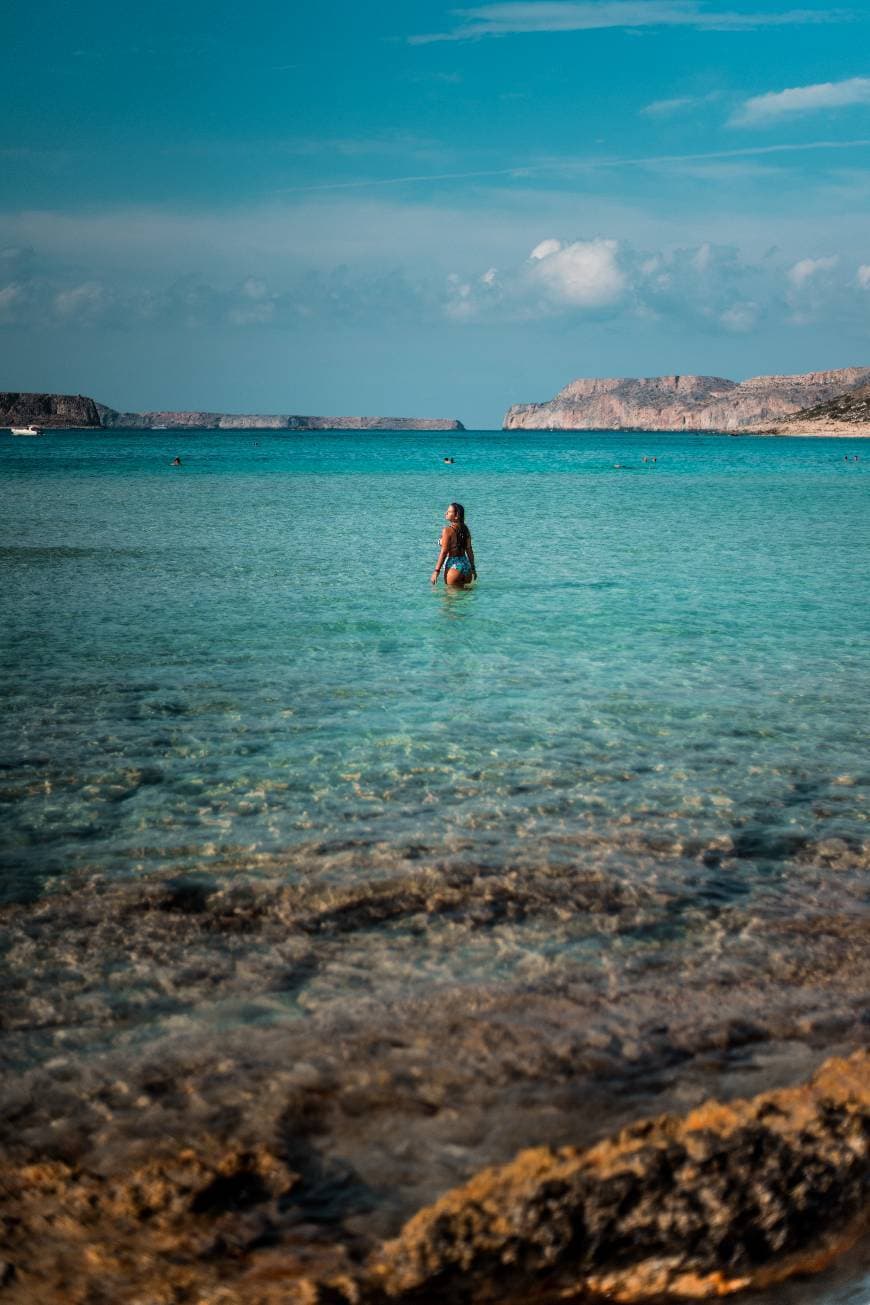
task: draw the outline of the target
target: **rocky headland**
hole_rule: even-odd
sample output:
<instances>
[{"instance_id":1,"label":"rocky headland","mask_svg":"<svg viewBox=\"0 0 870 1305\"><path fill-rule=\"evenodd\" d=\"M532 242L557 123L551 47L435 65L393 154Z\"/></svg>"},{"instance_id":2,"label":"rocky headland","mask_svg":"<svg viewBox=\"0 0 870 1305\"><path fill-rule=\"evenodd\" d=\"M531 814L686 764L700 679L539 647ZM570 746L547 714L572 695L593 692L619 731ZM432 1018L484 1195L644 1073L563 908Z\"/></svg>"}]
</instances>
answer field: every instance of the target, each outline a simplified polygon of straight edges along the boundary
<instances>
[{"instance_id":1,"label":"rocky headland","mask_svg":"<svg viewBox=\"0 0 870 1305\"><path fill-rule=\"evenodd\" d=\"M858 437L870 435L870 385L863 385L832 400L803 410L773 426L759 428L755 433L786 435Z\"/></svg>"},{"instance_id":2,"label":"rocky headland","mask_svg":"<svg viewBox=\"0 0 870 1305\"><path fill-rule=\"evenodd\" d=\"M802 374L761 376L740 382L713 376L677 375L648 378L577 379L569 383L549 402L512 405L504 418L503 429L683 431L709 431L759 433L780 433L773 428L791 417L870 385L870 368L851 368ZM795 428L781 433L799 433Z\"/></svg>"},{"instance_id":3,"label":"rocky headland","mask_svg":"<svg viewBox=\"0 0 870 1305\"><path fill-rule=\"evenodd\" d=\"M376 416L331 417L288 414L271 415L169 410L139 413L118 411L84 396L46 393L0 392L0 428L36 424L45 428L66 429L84 428L137 430L166 429L222 429L227 430L266 429L296 431L328 430L457 431L465 429L458 419Z\"/></svg>"},{"instance_id":4,"label":"rocky headland","mask_svg":"<svg viewBox=\"0 0 870 1305\"><path fill-rule=\"evenodd\" d=\"M378 416L350 416L338 417L286 414L236 414L202 411L156 411L140 413L119 412L98 404L101 426L106 429L146 430L160 428L176 430L195 429L243 430L250 429L301 431L331 430L456 431L465 429L458 419Z\"/></svg>"},{"instance_id":5,"label":"rocky headland","mask_svg":"<svg viewBox=\"0 0 870 1305\"><path fill-rule=\"evenodd\" d=\"M38 425L42 427L67 429L99 427L101 423L98 406L93 399L84 396L26 392L0 392L0 429L15 426Z\"/></svg>"}]
</instances>

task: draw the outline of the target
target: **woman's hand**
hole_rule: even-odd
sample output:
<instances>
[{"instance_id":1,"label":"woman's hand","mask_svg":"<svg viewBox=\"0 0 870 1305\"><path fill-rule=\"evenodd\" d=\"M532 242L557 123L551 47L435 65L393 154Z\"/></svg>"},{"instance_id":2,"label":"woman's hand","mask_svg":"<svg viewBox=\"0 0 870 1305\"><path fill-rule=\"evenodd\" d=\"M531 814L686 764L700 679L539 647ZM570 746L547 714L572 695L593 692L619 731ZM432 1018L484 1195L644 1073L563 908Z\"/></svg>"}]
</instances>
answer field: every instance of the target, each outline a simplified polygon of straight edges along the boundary
<instances>
[{"instance_id":1,"label":"woman's hand","mask_svg":"<svg viewBox=\"0 0 870 1305\"><path fill-rule=\"evenodd\" d=\"M437 583L439 573L438 570L434 570L430 578L430 581L433 585Z\"/></svg>"}]
</instances>

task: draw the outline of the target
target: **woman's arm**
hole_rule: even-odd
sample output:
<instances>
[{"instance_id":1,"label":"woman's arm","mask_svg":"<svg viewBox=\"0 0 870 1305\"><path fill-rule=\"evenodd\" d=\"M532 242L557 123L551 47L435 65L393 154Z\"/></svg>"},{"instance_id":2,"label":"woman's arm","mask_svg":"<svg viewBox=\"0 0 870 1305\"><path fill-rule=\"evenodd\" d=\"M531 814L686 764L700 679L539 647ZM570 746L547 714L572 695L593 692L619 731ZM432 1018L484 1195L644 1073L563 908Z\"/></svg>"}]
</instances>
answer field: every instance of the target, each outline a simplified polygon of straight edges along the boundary
<instances>
[{"instance_id":1,"label":"woman's arm","mask_svg":"<svg viewBox=\"0 0 870 1305\"><path fill-rule=\"evenodd\" d=\"M430 578L432 585L436 583L442 566L448 554L447 542L450 531L446 528L442 531L440 549L436 567Z\"/></svg>"}]
</instances>

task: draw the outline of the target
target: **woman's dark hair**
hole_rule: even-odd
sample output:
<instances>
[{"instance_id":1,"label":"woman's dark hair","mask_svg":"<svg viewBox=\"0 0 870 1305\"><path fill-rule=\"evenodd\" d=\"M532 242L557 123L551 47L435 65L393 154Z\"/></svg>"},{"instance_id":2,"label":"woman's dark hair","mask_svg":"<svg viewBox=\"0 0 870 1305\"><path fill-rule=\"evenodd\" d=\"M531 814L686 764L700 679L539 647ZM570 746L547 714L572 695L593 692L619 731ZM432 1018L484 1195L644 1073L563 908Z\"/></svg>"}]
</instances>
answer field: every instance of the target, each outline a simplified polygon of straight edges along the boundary
<instances>
[{"instance_id":1,"label":"woman's dark hair","mask_svg":"<svg viewBox=\"0 0 870 1305\"><path fill-rule=\"evenodd\" d=\"M453 527L456 532L456 543L463 551L466 547L471 534L465 524L465 510L463 505L457 502L453 502L447 506L453 509L458 519L454 523Z\"/></svg>"}]
</instances>

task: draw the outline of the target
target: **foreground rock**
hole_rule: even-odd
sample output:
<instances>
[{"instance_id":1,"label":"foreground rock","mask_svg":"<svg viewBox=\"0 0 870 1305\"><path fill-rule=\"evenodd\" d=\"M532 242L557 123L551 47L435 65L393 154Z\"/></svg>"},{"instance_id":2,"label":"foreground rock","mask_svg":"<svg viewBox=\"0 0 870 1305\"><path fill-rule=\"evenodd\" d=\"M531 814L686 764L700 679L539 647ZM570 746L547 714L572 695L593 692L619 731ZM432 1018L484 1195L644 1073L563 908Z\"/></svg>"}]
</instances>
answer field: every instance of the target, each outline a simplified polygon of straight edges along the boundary
<instances>
[{"instance_id":1,"label":"foreground rock","mask_svg":"<svg viewBox=\"0 0 870 1305\"><path fill-rule=\"evenodd\" d=\"M202 411L157 411L141 413L118 412L98 403L100 423L105 429L219 429L226 430L249 429L270 429L296 431L327 430L383 430L412 431L421 430L454 431L464 430L463 424L457 419L374 416L331 417L292 415L233 414Z\"/></svg>"},{"instance_id":2,"label":"foreground rock","mask_svg":"<svg viewBox=\"0 0 870 1305\"><path fill-rule=\"evenodd\" d=\"M93 400L84 396L28 392L0 392L0 429L15 426L37 425L52 428L78 428L99 427L100 421L98 406Z\"/></svg>"},{"instance_id":3,"label":"foreground rock","mask_svg":"<svg viewBox=\"0 0 870 1305\"><path fill-rule=\"evenodd\" d=\"M791 376L759 376L739 383L720 377L681 375L644 378L578 379L568 384L550 402L513 405L504 418L504 429L715 431L733 431L755 429L755 433L772 433L771 425L812 406L822 404L870 382L870 368L850 368Z\"/></svg>"},{"instance_id":4,"label":"foreground rock","mask_svg":"<svg viewBox=\"0 0 870 1305\"><path fill-rule=\"evenodd\" d=\"M375 1265L375 1275L390 1300L417 1300L424 1288L452 1301L556 1301L582 1292L620 1302L721 1296L819 1266L858 1233L870 1194L870 1056L858 1052L850 1060L829 1061L808 1086L763 1095L750 1102L710 1103L680 1119L666 1116L637 1124L588 1151L536 1149L524 1152L510 1164L485 1171L418 1214L382 1252Z\"/></svg>"},{"instance_id":5,"label":"foreground rock","mask_svg":"<svg viewBox=\"0 0 870 1305\"><path fill-rule=\"evenodd\" d=\"M536 1147L480 1172L416 1213L393 1238L373 1245L359 1218L366 1205L347 1166L323 1154L325 1083L311 1064L288 1065L283 1082L262 1082L257 1091L278 1112L269 1140L251 1138L238 1110L223 1108L181 1142L145 1123L150 1099L170 1090L200 1102L202 1087L186 1077L160 1087L156 1065L143 1097L129 1102L142 1114L142 1137L134 1151L114 1152L107 1133L89 1153L73 1159L74 1139L57 1133L55 1154L8 1160L0 1171L1 1281L13 1305L87 1305L96 1301L190 1305L472 1305L547 1305L577 1297L627 1302L719 1297L824 1267L862 1231L870 1195L870 1053L824 1063L810 1083L724 1104L706 1103L683 1117L669 1114L637 1122L591 1147ZM411 1087L382 1072L376 1084L396 1121L402 1114L402 1093ZM126 1083L115 1081L93 1098L107 1129ZM224 1062L212 1062L207 1078L226 1073ZM306 1119L312 1139L302 1137Z\"/></svg>"}]
</instances>

